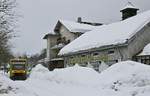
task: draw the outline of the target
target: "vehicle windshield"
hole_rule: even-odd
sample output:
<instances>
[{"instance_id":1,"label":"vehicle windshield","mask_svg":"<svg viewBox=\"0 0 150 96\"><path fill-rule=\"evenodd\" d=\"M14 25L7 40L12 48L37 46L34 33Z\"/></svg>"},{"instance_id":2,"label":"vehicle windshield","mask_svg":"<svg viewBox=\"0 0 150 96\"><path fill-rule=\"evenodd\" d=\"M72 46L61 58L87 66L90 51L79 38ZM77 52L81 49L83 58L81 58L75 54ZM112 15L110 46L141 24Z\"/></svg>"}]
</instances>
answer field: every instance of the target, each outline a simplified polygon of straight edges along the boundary
<instances>
[{"instance_id":1,"label":"vehicle windshield","mask_svg":"<svg viewBox=\"0 0 150 96\"><path fill-rule=\"evenodd\" d=\"M25 69L25 64L13 64L12 67L12 69L14 69L17 70L15 69L20 70Z\"/></svg>"}]
</instances>

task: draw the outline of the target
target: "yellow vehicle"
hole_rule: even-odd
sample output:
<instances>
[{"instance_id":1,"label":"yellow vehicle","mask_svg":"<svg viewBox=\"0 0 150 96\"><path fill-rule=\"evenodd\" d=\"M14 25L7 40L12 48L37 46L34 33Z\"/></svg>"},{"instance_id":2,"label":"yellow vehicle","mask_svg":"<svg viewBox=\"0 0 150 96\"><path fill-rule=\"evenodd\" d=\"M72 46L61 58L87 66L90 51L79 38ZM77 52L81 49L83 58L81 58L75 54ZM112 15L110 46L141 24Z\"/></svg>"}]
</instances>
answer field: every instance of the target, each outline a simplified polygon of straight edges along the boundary
<instances>
[{"instance_id":1,"label":"yellow vehicle","mask_svg":"<svg viewBox=\"0 0 150 96\"><path fill-rule=\"evenodd\" d=\"M27 64L28 66L27 61L26 59L22 59L18 58L20 59L11 59L10 62L10 70L9 68L10 73L10 77L13 81L14 80L18 79L21 80L19 79L24 80L27 78Z\"/></svg>"}]
</instances>

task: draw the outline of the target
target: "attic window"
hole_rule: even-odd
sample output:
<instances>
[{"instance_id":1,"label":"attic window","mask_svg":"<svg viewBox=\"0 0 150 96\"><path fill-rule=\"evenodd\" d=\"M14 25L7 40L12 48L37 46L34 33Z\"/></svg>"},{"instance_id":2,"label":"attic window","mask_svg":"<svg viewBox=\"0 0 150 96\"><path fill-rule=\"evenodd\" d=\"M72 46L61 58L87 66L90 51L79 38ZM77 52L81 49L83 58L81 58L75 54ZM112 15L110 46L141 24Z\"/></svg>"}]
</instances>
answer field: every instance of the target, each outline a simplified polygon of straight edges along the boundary
<instances>
[{"instance_id":1,"label":"attic window","mask_svg":"<svg viewBox=\"0 0 150 96\"><path fill-rule=\"evenodd\" d=\"M110 50L109 52L108 50L108 54L114 54L114 50Z\"/></svg>"}]
</instances>

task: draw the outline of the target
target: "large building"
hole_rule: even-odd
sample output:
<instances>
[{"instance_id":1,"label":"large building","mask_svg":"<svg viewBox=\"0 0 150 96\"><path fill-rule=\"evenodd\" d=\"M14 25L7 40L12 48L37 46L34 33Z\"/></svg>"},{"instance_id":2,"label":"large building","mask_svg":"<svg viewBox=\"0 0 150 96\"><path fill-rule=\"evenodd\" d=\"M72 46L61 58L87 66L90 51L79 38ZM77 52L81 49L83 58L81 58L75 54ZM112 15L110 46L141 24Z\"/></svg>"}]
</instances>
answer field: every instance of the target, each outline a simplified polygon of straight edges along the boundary
<instances>
[{"instance_id":1,"label":"large building","mask_svg":"<svg viewBox=\"0 0 150 96\"><path fill-rule=\"evenodd\" d=\"M103 24L99 23L83 22L80 16L77 21L77 22L62 20L58 20L58 21L54 29L54 32L53 33L49 33L44 36L44 39L48 40L47 41L47 50L46 54L47 52L46 62L49 66L49 69L52 70L55 68L60 68L64 67L64 59L59 56L58 55L59 52L61 48L62 48L66 45L71 42L75 39L79 37L81 34L85 33L94 29L98 26L102 25Z\"/></svg>"},{"instance_id":2,"label":"large building","mask_svg":"<svg viewBox=\"0 0 150 96\"><path fill-rule=\"evenodd\" d=\"M150 11L143 12L136 15L139 9L135 7L129 2L126 7L125 7L121 10L122 14L122 19L121 21L106 25L103 25L98 27L93 30L86 33L85 33L60 50L59 55L64 57L64 61L66 65L71 66L77 63L83 66L87 66L90 64L92 65L94 69L98 70L98 67L101 66L101 63L104 62L109 66L117 62L127 60L131 60L139 54L148 43L150 43Z\"/></svg>"}]
</instances>

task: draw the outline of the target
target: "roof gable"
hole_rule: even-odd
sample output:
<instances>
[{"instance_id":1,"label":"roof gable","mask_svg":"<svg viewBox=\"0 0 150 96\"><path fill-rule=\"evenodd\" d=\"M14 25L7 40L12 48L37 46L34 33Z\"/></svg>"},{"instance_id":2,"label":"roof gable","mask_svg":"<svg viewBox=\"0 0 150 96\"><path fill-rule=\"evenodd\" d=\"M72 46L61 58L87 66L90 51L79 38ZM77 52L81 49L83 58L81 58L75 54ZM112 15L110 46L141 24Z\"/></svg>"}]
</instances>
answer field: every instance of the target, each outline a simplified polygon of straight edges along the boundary
<instances>
[{"instance_id":1,"label":"roof gable","mask_svg":"<svg viewBox=\"0 0 150 96\"><path fill-rule=\"evenodd\" d=\"M57 24L56 23L55 31L58 31L59 30L61 25L65 26L70 32L78 32L85 33L85 32L93 30L93 29L97 27L95 26L94 26L86 24L82 24L75 22L63 20L59 20Z\"/></svg>"}]
</instances>

